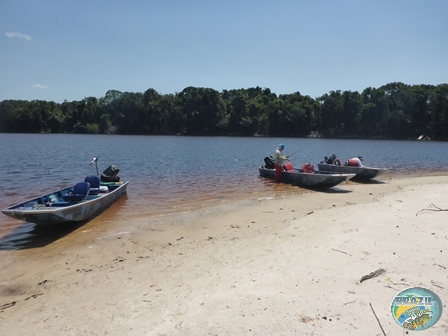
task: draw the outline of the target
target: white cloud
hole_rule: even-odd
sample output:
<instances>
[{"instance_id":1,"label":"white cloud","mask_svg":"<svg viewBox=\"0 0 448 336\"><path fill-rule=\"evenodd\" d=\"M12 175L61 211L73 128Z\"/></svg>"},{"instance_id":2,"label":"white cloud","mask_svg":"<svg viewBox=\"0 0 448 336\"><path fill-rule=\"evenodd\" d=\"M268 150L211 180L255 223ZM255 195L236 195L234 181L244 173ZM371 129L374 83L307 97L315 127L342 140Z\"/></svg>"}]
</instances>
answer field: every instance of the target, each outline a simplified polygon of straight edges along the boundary
<instances>
[{"instance_id":1,"label":"white cloud","mask_svg":"<svg viewBox=\"0 0 448 336\"><path fill-rule=\"evenodd\" d=\"M31 40L31 36L28 35L23 33L17 32L5 32L5 35L9 38L18 38L28 40L28 41Z\"/></svg>"},{"instance_id":2,"label":"white cloud","mask_svg":"<svg viewBox=\"0 0 448 336\"><path fill-rule=\"evenodd\" d=\"M48 89L49 87L38 83L37 84L33 84L32 87L38 89Z\"/></svg>"}]
</instances>

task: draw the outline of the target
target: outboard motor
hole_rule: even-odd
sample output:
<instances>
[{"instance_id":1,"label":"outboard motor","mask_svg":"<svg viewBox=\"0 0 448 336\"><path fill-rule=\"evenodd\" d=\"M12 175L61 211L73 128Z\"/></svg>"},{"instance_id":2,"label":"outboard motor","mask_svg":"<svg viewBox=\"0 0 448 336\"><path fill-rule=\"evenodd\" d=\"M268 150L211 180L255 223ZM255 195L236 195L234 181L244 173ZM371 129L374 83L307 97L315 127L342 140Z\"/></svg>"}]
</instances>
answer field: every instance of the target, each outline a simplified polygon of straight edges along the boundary
<instances>
[{"instance_id":1,"label":"outboard motor","mask_svg":"<svg viewBox=\"0 0 448 336\"><path fill-rule=\"evenodd\" d=\"M274 169L275 167L274 163L273 158L272 156L267 156L269 157L265 157L264 160L265 163L264 168L269 169Z\"/></svg>"},{"instance_id":2,"label":"outboard motor","mask_svg":"<svg viewBox=\"0 0 448 336\"><path fill-rule=\"evenodd\" d=\"M323 162L322 160L321 163L330 164L335 164L335 160L337 160L337 156L334 154L333 154L328 158L326 155Z\"/></svg>"},{"instance_id":3,"label":"outboard motor","mask_svg":"<svg viewBox=\"0 0 448 336\"><path fill-rule=\"evenodd\" d=\"M120 177L118 176L119 170L116 166L112 165L105 169L101 175L101 181L104 182L118 182L120 181Z\"/></svg>"},{"instance_id":4,"label":"outboard motor","mask_svg":"<svg viewBox=\"0 0 448 336\"><path fill-rule=\"evenodd\" d=\"M335 154L332 154L328 159L326 163L331 164L333 164L336 159L337 158Z\"/></svg>"}]
</instances>

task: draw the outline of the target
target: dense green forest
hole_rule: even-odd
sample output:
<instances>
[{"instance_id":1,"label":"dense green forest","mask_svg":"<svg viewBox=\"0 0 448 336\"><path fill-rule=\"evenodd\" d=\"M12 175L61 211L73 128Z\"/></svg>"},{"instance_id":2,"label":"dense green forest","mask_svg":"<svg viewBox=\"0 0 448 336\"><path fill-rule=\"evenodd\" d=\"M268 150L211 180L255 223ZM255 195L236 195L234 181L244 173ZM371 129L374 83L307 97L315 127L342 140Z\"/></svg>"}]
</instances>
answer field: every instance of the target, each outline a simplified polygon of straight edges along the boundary
<instances>
[{"instance_id":1,"label":"dense green forest","mask_svg":"<svg viewBox=\"0 0 448 336\"><path fill-rule=\"evenodd\" d=\"M142 93L122 92L110 89L102 98L88 97L80 101L58 103L45 101L3 100L0 104L0 132L21 133L62 133L168 135L203 135L307 137L368 138L397 139L415 139L422 135L435 140L448 140L448 84L432 85L411 85L395 82L376 88L367 88L361 93L350 91L332 91L317 98L302 95L298 92L278 95L267 88L254 88L217 91L211 88L187 87L181 92L173 94L159 94L155 89L149 89Z\"/></svg>"}]
</instances>

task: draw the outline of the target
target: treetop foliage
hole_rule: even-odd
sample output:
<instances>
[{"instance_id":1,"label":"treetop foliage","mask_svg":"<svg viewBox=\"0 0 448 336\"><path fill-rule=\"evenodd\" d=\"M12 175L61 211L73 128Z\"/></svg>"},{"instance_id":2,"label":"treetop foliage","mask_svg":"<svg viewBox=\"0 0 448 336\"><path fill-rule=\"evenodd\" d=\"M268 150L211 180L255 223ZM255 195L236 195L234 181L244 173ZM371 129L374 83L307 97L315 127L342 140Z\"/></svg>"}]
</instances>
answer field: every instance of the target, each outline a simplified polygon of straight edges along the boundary
<instances>
[{"instance_id":1,"label":"treetop foliage","mask_svg":"<svg viewBox=\"0 0 448 336\"><path fill-rule=\"evenodd\" d=\"M0 132L21 133L60 133L162 135L255 136L364 138L414 139L422 135L437 140L448 140L448 84L432 85L407 85L397 81L377 88L367 87L363 92L351 91L332 91L314 99L299 92L277 95L268 88L255 87L251 88L217 91L211 88L189 87L176 94L161 94L151 88L142 93L124 92L109 90L102 98L88 97L80 101L58 103L45 101L3 100L0 104Z\"/></svg>"}]
</instances>

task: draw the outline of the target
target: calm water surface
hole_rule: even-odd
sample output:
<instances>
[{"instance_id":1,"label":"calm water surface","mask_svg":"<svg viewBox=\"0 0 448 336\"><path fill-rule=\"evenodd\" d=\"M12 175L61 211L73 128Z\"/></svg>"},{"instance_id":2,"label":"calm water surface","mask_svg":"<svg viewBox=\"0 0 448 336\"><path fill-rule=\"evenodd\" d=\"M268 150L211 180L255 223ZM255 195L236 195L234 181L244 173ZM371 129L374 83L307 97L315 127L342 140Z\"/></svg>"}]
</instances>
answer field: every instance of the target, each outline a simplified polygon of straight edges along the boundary
<instances>
[{"instance_id":1,"label":"calm water surface","mask_svg":"<svg viewBox=\"0 0 448 336\"><path fill-rule=\"evenodd\" d=\"M3 177L0 192L0 208L2 209L30 198L82 181L86 175L96 174L95 165L90 165L92 158L98 156L100 173L112 164L119 168L121 180L130 180L127 194L99 217L99 224L103 221L115 221L127 218L144 218L190 211L199 208L245 198L277 197L299 192L300 188L284 185L279 185L259 177L257 168L262 165L264 156L272 155L280 142L286 143L285 155L291 154L291 162L297 167L310 161L317 168L317 163L334 153L343 160L353 156L362 155L367 166L389 168L389 175L383 178L384 182L405 175L445 174L448 166L448 143L429 141L338 140L328 139L204 137L163 136L72 135L54 134L0 134L0 171ZM14 230L18 234L26 234L34 226L10 218L1 214L0 238Z\"/></svg>"}]
</instances>

